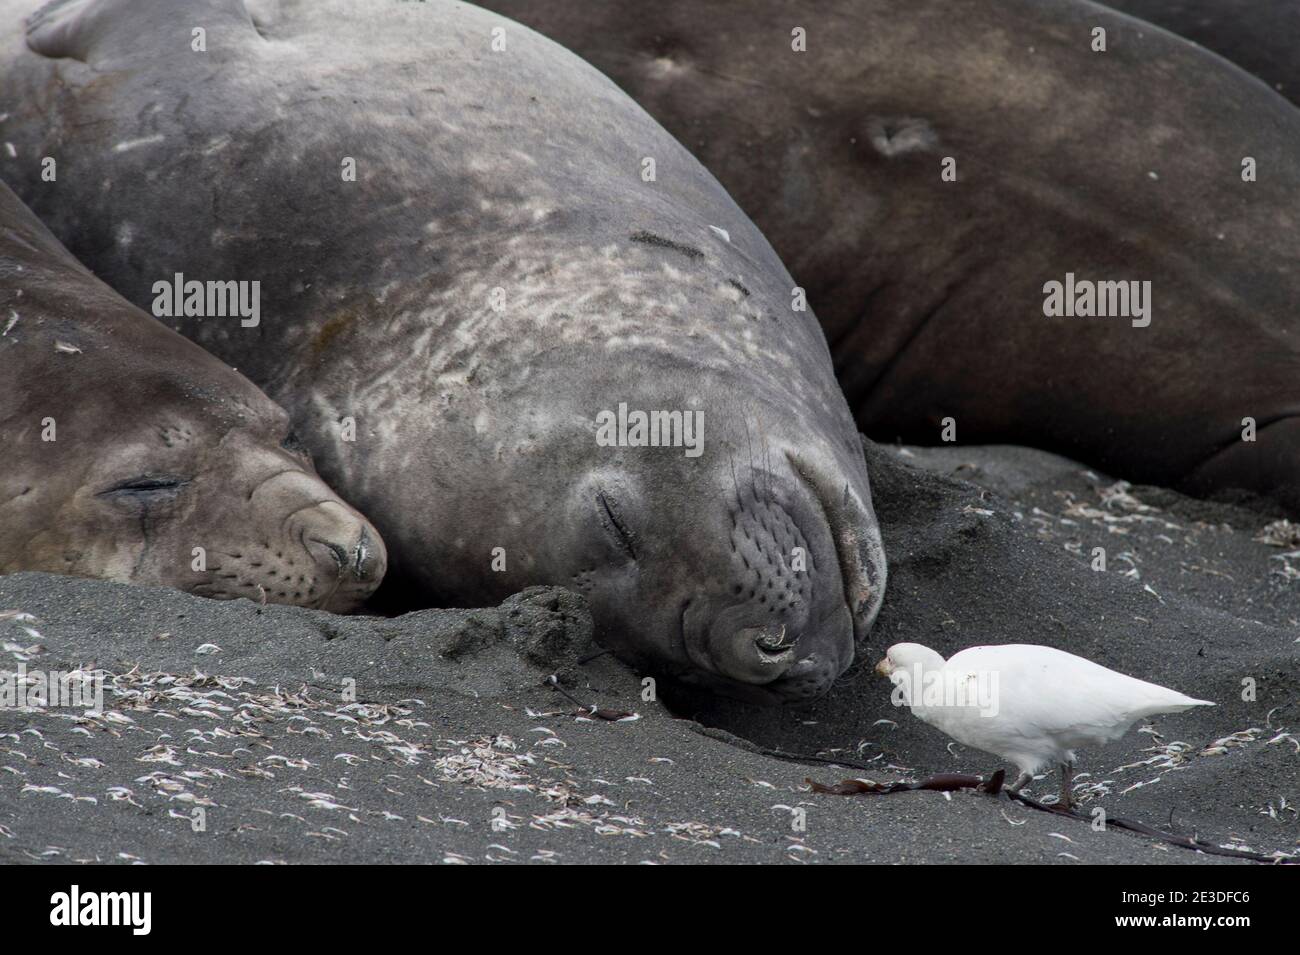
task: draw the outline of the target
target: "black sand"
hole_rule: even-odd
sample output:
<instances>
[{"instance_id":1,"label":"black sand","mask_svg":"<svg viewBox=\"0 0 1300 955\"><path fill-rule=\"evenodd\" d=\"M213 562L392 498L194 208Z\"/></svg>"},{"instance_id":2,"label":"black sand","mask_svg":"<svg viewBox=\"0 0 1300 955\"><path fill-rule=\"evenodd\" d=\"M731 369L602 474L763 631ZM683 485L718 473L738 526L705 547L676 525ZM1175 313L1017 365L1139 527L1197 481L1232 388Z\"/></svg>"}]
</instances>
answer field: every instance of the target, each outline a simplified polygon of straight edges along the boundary
<instances>
[{"instance_id":1,"label":"black sand","mask_svg":"<svg viewBox=\"0 0 1300 955\"><path fill-rule=\"evenodd\" d=\"M0 671L102 667L108 674L102 716L59 707L0 711L0 862L871 862L1236 863L967 792L841 797L811 794L804 777L828 783L855 776L882 781L953 771L990 773L997 758L961 747L889 704L888 685L870 671L889 643L912 639L947 653L977 643L1030 642L1057 646L1219 704L1170 717L1081 759L1075 797L1082 805L1264 854L1300 855L1300 551L1255 540L1271 518L1243 508L1193 501L1156 488L1124 488L1067 461L1019 448L867 451L892 571L887 602L862 658L826 699L806 708L766 710L659 686L662 702L642 700L641 678L605 655L590 661L590 621L576 596L537 588L486 611L423 611L396 619L339 617L300 609L201 600L170 591L28 574L0 578ZM576 699L639 717L619 722L576 717L577 705L544 682L552 673ZM757 748L852 760L855 769L774 758ZM1106 547L1107 570L1089 568L1094 546ZM1037 797L1056 791L1051 774L1031 787ZM1245 679L1255 681L1255 701L1242 699ZM345 680L355 680L356 703L344 697Z\"/></svg>"}]
</instances>

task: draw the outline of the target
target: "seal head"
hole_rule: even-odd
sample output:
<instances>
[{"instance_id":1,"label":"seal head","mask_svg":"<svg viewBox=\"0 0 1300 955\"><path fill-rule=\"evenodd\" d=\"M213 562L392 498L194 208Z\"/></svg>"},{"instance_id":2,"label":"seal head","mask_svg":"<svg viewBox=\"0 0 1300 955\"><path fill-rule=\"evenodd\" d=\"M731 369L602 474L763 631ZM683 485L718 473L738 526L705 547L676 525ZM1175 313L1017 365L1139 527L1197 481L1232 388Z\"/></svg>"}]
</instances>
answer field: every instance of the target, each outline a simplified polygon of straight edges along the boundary
<instances>
[{"instance_id":1,"label":"seal head","mask_svg":"<svg viewBox=\"0 0 1300 955\"><path fill-rule=\"evenodd\" d=\"M0 573L31 570L175 587L200 595L295 604L339 611L356 608L379 584L386 566L386 549L374 528L319 479L302 444L291 435L288 415L240 374L128 303L83 268L4 185L0 184L0 440Z\"/></svg>"}]
</instances>

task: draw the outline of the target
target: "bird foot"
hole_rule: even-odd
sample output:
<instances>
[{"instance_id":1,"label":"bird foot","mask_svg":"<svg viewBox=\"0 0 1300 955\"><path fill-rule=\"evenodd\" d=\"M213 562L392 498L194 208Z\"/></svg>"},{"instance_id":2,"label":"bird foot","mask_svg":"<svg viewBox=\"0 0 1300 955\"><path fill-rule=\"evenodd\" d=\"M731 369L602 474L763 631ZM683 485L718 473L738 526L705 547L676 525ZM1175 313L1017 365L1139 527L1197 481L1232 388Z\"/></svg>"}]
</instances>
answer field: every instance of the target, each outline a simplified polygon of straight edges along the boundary
<instances>
[{"instance_id":1,"label":"bird foot","mask_svg":"<svg viewBox=\"0 0 1300 955\"><path fill-rule=\"evenodd\" d=\"M1068 812L1072 809L1072 793L1073 765L1064 762L1060 767L1061 778L1060 789L1060 796L1056 807Z\"/></svg>"},{"instance_id":2,"label":"bird foot","mask_svg":"<svg viewBox=\"0 0 1300 955\"><path fill-rule=\"evenodd\" d=\"M1004 787L1006 791L1018 793L1026 785L1032 780L1032 774L1028 773L1022 772L1015 781L1011 785Z\"/></svg>"}]
</instances>

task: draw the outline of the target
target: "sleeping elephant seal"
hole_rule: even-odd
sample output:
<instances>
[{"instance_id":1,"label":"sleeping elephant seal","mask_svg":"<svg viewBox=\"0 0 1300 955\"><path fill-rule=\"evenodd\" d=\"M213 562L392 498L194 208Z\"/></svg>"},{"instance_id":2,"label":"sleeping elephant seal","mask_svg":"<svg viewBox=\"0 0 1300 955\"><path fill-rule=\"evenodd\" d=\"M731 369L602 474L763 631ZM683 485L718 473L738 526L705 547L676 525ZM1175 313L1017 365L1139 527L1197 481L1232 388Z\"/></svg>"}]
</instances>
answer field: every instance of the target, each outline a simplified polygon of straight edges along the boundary
<instances>
[{"instance_id":1,"label":"sleeping elephant seal","mask_svg":"<svg viewBox=\"0 0 1300 955\"><path fill-rule=\"evenodd\" d=\"M288 416L241 375L122 299L77 262L7 188L0 183L0 465L0 573L33 570L179 588L203 596L271 601L342 611L353 609L374 590L383 574L386 553L376 532L321 481L288 430Z\"/></svg>"},{"instance_id":2,"label":"sleeping elephant seal","mask_svg":"<svg viewBox=\"0 0 1300 955\"><path fill-rule=\"evenodd\" d=\"M1300 4L1292 0L1103 0L1105 5L1151 23L1194 42L1220 55L1253 74L1295 103L1300 103Z\"/></svg>"},{"instance_id":3,"label":"sleeping elephant seal","mask_svg":"<svg viewBox=\"0 0 1300 955\"><path fill-rule=\"evenodd\" d=\"M533 31L464 4L302 0L247 8L238 0L98 2L51 5L4 39L0 68L9 116L0 129L17 154L0 165L59 236L125 297L146 304L156 282L173 274L262 283L259 326L181 318L174 325L248 374L289 410L324 474L374 521L388 542L393 578L412 602L479 605L536 583L569 585L586 595L605 645L659 671L763 700L796 700L822 693L847 666L879 607L886 575L858 433L835 380L824 337L768 242L689 153L601 74ZM58 183L39 182L41 156L59 157ZM11 23L32 4L5 4Z\"/></svg>"},{"instance_id":4,"label":"sleeping elephant seal","mask_svg":"<svg viewBox=\"0 0 1300 955\"><path fill-rule=\"evenodd\" d=\"M1270 495L1300 510L1300 283L1299 246L1300 116L1290 104L1217 56L1113 11L1075 0L832 0L794 9L782 0L663 0L650 8L632 0L484 0L581 54L622 86L699 156L764 232L809 294L827 332L840 380L865 432L879 438L938 444L948 417L959 442L1022 444L1052 450L1127 478L1205 492L1235 487ZM1093 51L1098 27L1105 29L1106 51Z\"/></svg>"}]
</instances>

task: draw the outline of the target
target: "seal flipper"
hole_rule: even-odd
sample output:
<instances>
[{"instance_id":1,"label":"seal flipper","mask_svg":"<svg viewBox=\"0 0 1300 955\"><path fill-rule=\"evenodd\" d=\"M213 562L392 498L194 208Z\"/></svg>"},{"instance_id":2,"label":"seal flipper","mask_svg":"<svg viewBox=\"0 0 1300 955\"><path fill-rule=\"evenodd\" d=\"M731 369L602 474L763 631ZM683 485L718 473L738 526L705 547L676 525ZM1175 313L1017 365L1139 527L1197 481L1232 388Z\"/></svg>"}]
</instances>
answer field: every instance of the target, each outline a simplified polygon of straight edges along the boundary
<instances>
[{"instance_id":1,"label":"seal flipper","mask_svg":"<svg viewBox=\"0 0 1300 955\"><path fill-rule=\"evenodd\" d=\"M174 0L51 0L33 13L26 23L26 43L33 52L48 58L73 58L98 69L129 57L138 51L171 49L177 53L191 53L192 30L202 26L209 36L211 48L215 51L225 45L215 41L217 36L229 36L230 32L213 29L234 24L238 35L249 34L260 38L243 0L188 0L182 4Z\"/></svg>"}]
</instances>

